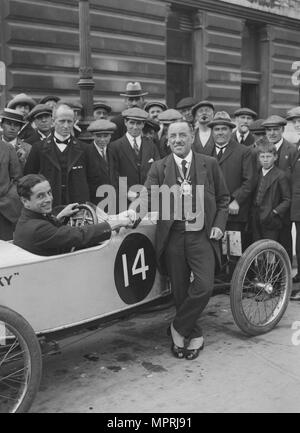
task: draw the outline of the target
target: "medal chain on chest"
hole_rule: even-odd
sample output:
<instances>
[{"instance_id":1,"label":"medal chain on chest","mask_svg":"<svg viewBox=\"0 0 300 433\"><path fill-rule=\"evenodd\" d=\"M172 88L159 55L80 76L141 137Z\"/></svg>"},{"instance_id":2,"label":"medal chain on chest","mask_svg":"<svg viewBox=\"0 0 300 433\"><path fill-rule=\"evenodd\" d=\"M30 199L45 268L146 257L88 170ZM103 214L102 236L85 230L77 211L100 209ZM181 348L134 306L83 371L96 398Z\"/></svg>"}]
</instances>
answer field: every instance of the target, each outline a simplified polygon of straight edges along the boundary
<instances>
[{"instance_id":1,"label":"medal chain on chest","mask_svg":"<svg viewBox=\"0 0 300 433\"><path fill-rule=\"evenodd\" d=\"M180 175L177 179L180 185L180 192L181 196L192 196L192 187L191 183L190 174L191 163L190 163L185 176L184 176L182 168L179 165L178 167L180 174Z\"/></svg>"}]
</instances>

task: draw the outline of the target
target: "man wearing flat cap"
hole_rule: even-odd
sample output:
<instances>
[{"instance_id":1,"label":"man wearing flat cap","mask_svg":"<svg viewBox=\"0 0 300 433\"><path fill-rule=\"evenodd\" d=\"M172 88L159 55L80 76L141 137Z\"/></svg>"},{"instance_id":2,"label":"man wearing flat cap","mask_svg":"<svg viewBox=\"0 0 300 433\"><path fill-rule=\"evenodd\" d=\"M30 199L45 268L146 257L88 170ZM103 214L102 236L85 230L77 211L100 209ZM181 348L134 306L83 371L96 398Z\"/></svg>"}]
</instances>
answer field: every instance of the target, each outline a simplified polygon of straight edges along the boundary
<instances>
[{"instance_id":1,"label":"man wearing flat cap","mask_svg":"<svg viewBox=\"0 0 300 433\"><path fill-rule=\"evenodd\" d=\"M0 159L1 163L0 178L0 240L11 240L13 237L13 232L17 221L20 215L22 206L17 194L16 185L17 180L22 176L22 169L16 152L11 143L0 140ZM10 117L6 113L5 116Z\"/></svg>"},{"instance_id":2,"label":"man wearing flat cap","mask_svg":"<svg viewBox=\"0 0 300 433\"><path fill-rule=\"evenodd\" d=\"M48 95L46 96L41 98L39 102L37 103L42 104L46 104L53 109L57 104L60 100L61 99L57 96L53 95Z\"/></svg>"},{"instance_id":3,"label":"man wearing flat cap","mask_svg":"<svg viewBox=\"0 0 300 433\"><path fill-rule=\"evenodd\" d=\"M20 139L19 135L18 135L22 127L25 123L23 115L17 111L12 109L6 108L0 115L1 120L2 134L1 140L12 145L16 152L20 162L22 169L23 169L32 145Z\"/></svg>"},{"instance_id":4,"label":"man wearing flat cap","mask_svg":"<svg viewBox=\"0 0 300 433\"><path fill-rule=\"evenodd\" d=\"M214 142L211 129L208 125L213 119L214 113L214 105L208 101L204 100L197 103L192 109L192 113L196 127L195 130L195 139L193 145L193 150L197 152L202 154L211 155L214 148Z\"/></svg>"},{"instance_id":5,"label":"man wearing flat cap","mask_svg":"<svg viewBox=\"0 0 300 433\"><path fill-rule=\"evenodd\" d=\"M7 108L14 109L23 115L25 122L19 133L19 138L25 141L34 134L35 130L32 126L30 121L27 121L27 117L30 111L37 104L34 100L25 93L22 93L17 95L11 100L7 103Z\"/></svg>"},{"instance_id":6,"label":"man wearing flat cap","mask_svg":"<svg viewBox=\"0 0 300 433\"><path fill-rule=\"evenodd\" d=\"M144 96L148 94L148 92L143 91L140 82L127 82L126 89L125 93L121 93L120 95L125 97L125 104L127 109L134 108L138 108L142 109L144 105ZM124 118L121 113L120 115L114 117L110 120L118 126L112 137L112 142L120 138L125 134L127 130L124 122Z\"/></svg>"},{"instance_id":7,"label":"man wearing flat cap","mask_svg":"<svg viewBox=\"0 0 300 433\"><path fill-rule=\"evenodd\" d=\"M95 120L106 119L108 119L108 117L112 110L111 106L102 101L95 101L93 104L93 115Z\"/></svg>"},{"instance_id":8,"label":"man wearing flat cap","mask_svg":"<svg viewBox=\"0 0 300 433\"><path fill-rule=\"evenodd\" d=\"M291 212L291 221L295 222L296 232L296 246L297 268L297 274L293 278L294 283L300 283L300 107L298 106L288 111L287 114L286 120L292 122L296 133L298 134L299 140L296 146L297 150L292 167L291 184L292 193ZM292 299L295 293L292 292ZM300 297L298 292L298 294L296 298Z\"/></svg>"},{"instance_id":9,"label":"man wearing flat cap","mask_svg":"<svg viewBox=\"0 0 300 433\"><path fill-rule=\"evenodd\" d=\"M226 230L231 231L241 231L242 247L245 246L245 240L243 236L248 219L250 204L251 193L253 188L253 162L251 150L250 148L238 143L232 136L232 131L235 125L226 111L221 111L216 113L213 119L208 125L212 130L213 137L215 145L212 155L217 159L224 176L226 184L230 193L229 214Z\"/></svg>"},{"instance_id":10,"label":"man wearing flat cap","mask_svg":"<svg viewBox=\"0 0 300 433\"><path fill-rule=\"evenodd\" d=\"M95 161L97 168L98 177L95 178L95 182L92 188L91 197L92 202L97 205L101 199L100 197L97 197L97 188L102 185L110 185L111 183L110 175L109 170L109 146L112 135L116 128L116 125L112 122L108 120L104 119L97 119L99 120L92 121L87 129L93 136L94 140L93 143L87 143L87 151L91 159Z\"/></svg>"},{"instance_id":11,"label":"man wearing flat cap","mask_svg":"<svg viewBox=\"0 0 300 433\"><path fill-rule=\"evenodd\" d=\"M45 104L38 104L28 113L28 119L36 125L35 133L27 140L31 145L42 141L46 139L51 133L52 127L52 109L49 105Z\"/></svg>"},{"instance_id":12,"label":"man wearing flat cap","mask_svg":"<svg viewBox=\"0 0 300 433\"><path fill-rule=\"evenodd\" d=\"M271 115L261 124L265 129L267 138L269 142L275 145L277 152L277 159L274 164L280 169L284 171L288 179L291 187L291 175L293 164L297 154L297 147L288 141L283 137L284 129L287 122L283 117L276 115ZM286 217L282 228L280 232L279 241L285 248L289 256L292 264L292 233L291 235L292 225L290 218Z\"/></svg>"},{"instance_id":13,"label":"man wearing flat cap","mask_svg":"<svg viewBox=\"0 0 300 433\"><path fill-rule=\"evenodd\" d=\"M254 121L257 117L257 113L252 110L248 108L244 107L245 108L240 108L234 112L235 121L237 126L236 130L233 134L234 139L239 143L247 146L251 146L255 143L255 138L249 129L250 126Z\"/></svg>"},{"instance_id":14,"label":"man wearing flat cap","mask_svg":"<svg viewBox=\"0 0 300 433\"><path fill-rule=\"evenodd\" d=\"M163 131L161 137L159 141L159 153L161 158L163 158L171 153L171 149L169 145L168 138L168 128L171 123L183 120L183 116L182 115L178 110L172 109L167 109L159 114L158 116L158 120L163 127Z\"/></svg>"},{"instance_id":15,"label":"man wearing flat cap","mask_svg":"<svg viewBox=\"0 0 300 433\"><path fill-rule=\"evenodd\" d=\"M182 99L177 103L175 108L180 112L185 120L191 123L193 122L192 108L197 102L197 100L195 98L191 97L186 97Z\"/></svg>"},{"instance_id":16,"label":"man wearing flat cap","mask_svg":"<svg viewBox=\"0 0 300 433\"><path fill-rule=\"evenodd\" d=\"M119 139L111 143L110 148L110 172L112 183L118 191L119 189L119 177L127 178L127 185L128 189L134 185L143 185L146 179L147 175L152 163L160 158L158 151L154 143L150 140L142 136L142 131L149 114L140 108L135 107L123 111L122 113L127 131L125 135ZM128 199L135 199L135 195L129 193Z\"/></svg>"}]
</instances>

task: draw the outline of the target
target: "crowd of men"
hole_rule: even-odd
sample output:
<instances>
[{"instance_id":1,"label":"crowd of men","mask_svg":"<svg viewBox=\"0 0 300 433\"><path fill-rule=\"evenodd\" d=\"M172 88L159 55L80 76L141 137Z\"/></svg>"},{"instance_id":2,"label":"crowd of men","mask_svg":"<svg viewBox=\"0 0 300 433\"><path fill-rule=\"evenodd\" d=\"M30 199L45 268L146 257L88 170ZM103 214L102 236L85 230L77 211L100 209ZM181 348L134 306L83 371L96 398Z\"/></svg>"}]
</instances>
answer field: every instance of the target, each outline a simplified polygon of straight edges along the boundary
<instances>
[{"instance_id":1,"label":"crowd of men","mask_svg":"<svg viewBox=\"0 0 300 433\"><path fill-rule=\"evenodd\" d=\"M300 271L300 206L298 202L300 191L300 174L299 169L300 155L297 144L290 143L282 136L288 120L292 121L300 137L300 107L294 107L283 117L272 115L265 119L257 119L257 114L249 108L241 107L230 116L226 111L215 112L214 104L210 101L200 101L190 97L183 98L173 109L160 101L145 101L146 93L139 82L128 82L124 94L126 109L112 118L112 109L105 101L94 102L94 119L87 128L92 138L88 141L80 141L80 124L82 107L80 103L50 95L43 98L38 102L25 93L19 94L9 101L1 114L1 140L0 144L1 160L0 185L0 240L12 240L15 226L20 214L22 206L16 190L16 181L24 174L42 174L48 179L52 188L53 206L90 202L98 204L97 190L99 186L111 184L119 191L121 179L126 179L127 190L134 185L143 185L153 162L164 158L172 152L168 137L168 125L184 120L193 126L193 152L211 156L217 159L230 194L229 215L225 230L241 231L243 247L260 238L269 238L279 241L285 248L292 261L292 223L295 222L297 235L296 252ZM274 188L277 177L269 174L270 168L264 166L261 155L273 153L275 170L280 179L278 187ZM128 204L137 197L138 193L128 192ZM300 275L294 276L294 282L300 282Z\"/></svg>"}]
</instances>

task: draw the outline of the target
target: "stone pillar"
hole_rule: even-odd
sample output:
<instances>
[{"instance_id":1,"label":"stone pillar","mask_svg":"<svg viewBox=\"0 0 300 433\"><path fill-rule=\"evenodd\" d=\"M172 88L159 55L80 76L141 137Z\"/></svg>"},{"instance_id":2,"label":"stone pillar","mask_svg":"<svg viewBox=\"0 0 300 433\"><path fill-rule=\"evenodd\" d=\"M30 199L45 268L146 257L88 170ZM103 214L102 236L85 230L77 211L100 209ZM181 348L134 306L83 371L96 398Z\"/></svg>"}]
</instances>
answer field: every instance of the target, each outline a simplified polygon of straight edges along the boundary
<instances>
[{"instance_id":1,"label":"stone pillar","mask_svg":"<svg viewBox=\"0 0 300 433\"><path fill-rule=\"evenodd\" d=\"M272 85L272 61L274 48L273 47L274 29L270 25L266 25L261 29L260 36L260 54L261 76L259 93L260 97L260 116L263 118L267 118L271 111Z\"/></svg>"}]
</instances>

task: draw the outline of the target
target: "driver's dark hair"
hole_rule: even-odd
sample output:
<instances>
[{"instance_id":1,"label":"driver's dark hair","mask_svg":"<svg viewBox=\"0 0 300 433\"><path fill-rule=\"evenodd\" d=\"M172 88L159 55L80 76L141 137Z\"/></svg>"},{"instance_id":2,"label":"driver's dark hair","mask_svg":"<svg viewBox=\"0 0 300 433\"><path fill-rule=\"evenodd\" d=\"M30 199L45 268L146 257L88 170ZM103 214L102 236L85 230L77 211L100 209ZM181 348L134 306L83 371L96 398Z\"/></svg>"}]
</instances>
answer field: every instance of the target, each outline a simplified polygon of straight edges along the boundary
<instances>
[{"instance_id":1,"label":"driver's dark hair","mask_svg":"<svg viewBox=\"0 0 300 433\"><path fill-rule=\"evenodd\" d=\"M28 174L19 179L17 183L17 190L19 197L22 197L29 200L32 194L32 190L31 189L36 185L45 181L49 181L41 174Z\"/></svg>"}]
</instances>

